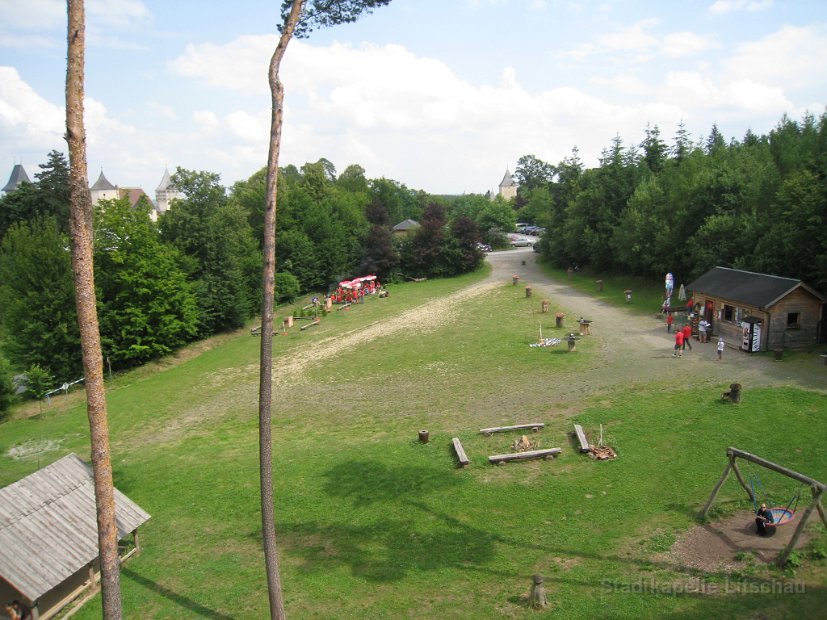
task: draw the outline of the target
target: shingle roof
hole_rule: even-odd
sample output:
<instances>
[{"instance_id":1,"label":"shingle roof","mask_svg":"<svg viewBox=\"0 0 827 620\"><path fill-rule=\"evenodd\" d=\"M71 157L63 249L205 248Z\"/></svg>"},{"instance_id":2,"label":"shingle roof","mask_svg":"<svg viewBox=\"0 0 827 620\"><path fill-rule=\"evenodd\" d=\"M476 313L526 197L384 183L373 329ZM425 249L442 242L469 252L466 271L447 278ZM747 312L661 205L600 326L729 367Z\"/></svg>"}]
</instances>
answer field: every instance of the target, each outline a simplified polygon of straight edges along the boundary
<instances>
[{"instance_id":1,"label":"shingle roof","mask_svg":"<svg viewBox=\"0 0 827 620\"><path fill-rule=\"evenodd\" d=\"M824 298L820 294L797 279L781 277L722 267L715 267L689 284L687 288L697 293L701 293L734 301L761 308L766 308L772 305L797 288L801 287L823 302Z\"/></svg>"},{"instance_id":2,"label":"shingle roof","mask_svg":"<svg viewBox=\"0 0 827 620\"><path fill-rule=\"evenodd\" d=\"M10 192L17 188L23 182L29 183L31 182L26 172L21 164L15 164L14 166L8 182L0 191L6 192Z\"/></svg>"},{"instance_id":3,"label":"shingle roof","mask_svg":"<svg viewBox=\"0 0 827 620\"><path fill-rule=\"evenodd\" d=\"M419 223L411 219L406 219L393 227L392 231L404 231L422 227Z\"/></svg>"},{"instance_id":4,"label":"shingle roof","mask_svg":"<svg viewBox=\"0 0 827 620\"><path fill-rule=\"evenodd\" d=\"M90 190L97 191L101 191L116 190L115 186L110 183L106 178L102 170L98 179L90 188Z\"/></svg>"},{"instance_id":5,"label":"shingle roof","mask_svg":"<svg viewBox=\"0 0 827 620\"><path fill-rule=\"evenodd\" d=\"M513 178L511 174L509 169L507 168L503 178L499 185L501 187L510 187L516 185L516 183Z\"/></svg>"},{"instance_id":6,"label":"shingle roof","mask_svg":"<svg viewBox=\"0 0 827 620\"><path fill-rule=\"evenodd\" d=\"M33 602L98 557L97 523L94 490L91 468L74 454L69 454L56 462L0 490L0 577ZM115 493L116 519L119 540L150 519L150 515L116 489Z\"/></svg>"},{"instance_id":7,"label":"shingle roof","mask_svg":"<svg viewBox=\"0 0 827 620\"><path fill-rule=\"evenodd\" d=\"M177 191L177 189L171 181L171 177L169 173L168 168L165 168L165 171L161 181L155 191Z\"/></svg>"}]
</instances>

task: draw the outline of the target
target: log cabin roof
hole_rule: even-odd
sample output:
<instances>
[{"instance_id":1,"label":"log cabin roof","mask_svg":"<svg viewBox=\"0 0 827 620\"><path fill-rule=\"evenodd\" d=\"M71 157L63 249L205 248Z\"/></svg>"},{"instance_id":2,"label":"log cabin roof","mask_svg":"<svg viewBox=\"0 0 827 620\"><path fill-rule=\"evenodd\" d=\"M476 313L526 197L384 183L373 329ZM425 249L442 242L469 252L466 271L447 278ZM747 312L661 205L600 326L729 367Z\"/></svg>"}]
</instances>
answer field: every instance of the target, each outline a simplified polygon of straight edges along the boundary
<instances>
[{"instance_id":1,"label":"log cabin roof","mask_svg":"<svg viewBox=\"0 0 827 620\"><path fill-rule=\"evenodd\" d=\"M822 302L826 301L824 297L798 279L770 275L723 267L715 267L689 284L687 288L694 292L729 300L760 308L768 308L798 288L802 288Z\"/></svg>"},{"instance_id":2,"label":"log cabin roof","mask_svg":"<svg viewBox=\"0 0 827 620\"><path fill-rule=\"evenodd\" d=\"M97 522L94 489L91 467L74 454L69 454L61 459L0 490L0 577L31 601L35 601L98 557ZM115 488L116 521L119 540L135 530L149 519L150 515Z\"/></svg>"}]
</instances>

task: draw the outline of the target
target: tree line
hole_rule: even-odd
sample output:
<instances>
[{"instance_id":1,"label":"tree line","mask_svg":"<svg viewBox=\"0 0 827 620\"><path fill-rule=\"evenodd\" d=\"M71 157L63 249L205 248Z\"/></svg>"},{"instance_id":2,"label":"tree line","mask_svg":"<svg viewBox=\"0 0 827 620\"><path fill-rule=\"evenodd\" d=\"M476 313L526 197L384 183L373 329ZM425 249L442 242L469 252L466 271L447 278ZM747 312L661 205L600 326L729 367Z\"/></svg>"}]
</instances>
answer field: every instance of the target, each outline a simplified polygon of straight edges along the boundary
<instances>
[{"instance_id":1,"label":"tree line","mask_svg":"<svg viewBox=\"0 0 827 620\"><path fill-rule=\"evenodd\" d=\"M666 272L676 273L676 279L687 282L717 265L799 279L827 294L827 115L806 114L799 122L784 116L767 136L747 132L743 139L726 141L714 124L707 139L693 142L681 124L670 146L662 139L658 127L647 126L642 143L625 146L619 136L603 151L598 168L584 169L576 151L555 166L528 154L520 159L514 175L520 184L515 204L521 219L547 228L540 245L545 256L557 266L579 265L661 279Z\"/></svg>"},{"instance_id":2,"label":"tree line","mask_svg":"<svg viewBox=\"0 0 827 620\"><path fill-rule=\"evenodd\" d=\"M111 369L125 369L167 354L196 339L241 327L260 310L265 170L226 189L216 173L178 169L171 179L184 196L154 223L150 216L152 205L144 196L132 207L127 199L99 201L94 214L94 263L103 354ZM476 244L483 238L474 219L448 213L445 201L384 178L368 180L360 166L352 165L338 176L331 162L323 159L298 168L291 165L280 170L276 292L279 303L292 302L299 294L326 291L343 279L374 272L383 282L418 277L447 277L479 268L483 257ZM52 150L31 184L26 184L0 198L0 409L7 407L11 375L19 371L31 376L35 395L82 375L69 243L69 171L65 155ZM392 225L411 218L422 225L415 233L401 237L392 235Z\"/></svg>"}]
</instances>

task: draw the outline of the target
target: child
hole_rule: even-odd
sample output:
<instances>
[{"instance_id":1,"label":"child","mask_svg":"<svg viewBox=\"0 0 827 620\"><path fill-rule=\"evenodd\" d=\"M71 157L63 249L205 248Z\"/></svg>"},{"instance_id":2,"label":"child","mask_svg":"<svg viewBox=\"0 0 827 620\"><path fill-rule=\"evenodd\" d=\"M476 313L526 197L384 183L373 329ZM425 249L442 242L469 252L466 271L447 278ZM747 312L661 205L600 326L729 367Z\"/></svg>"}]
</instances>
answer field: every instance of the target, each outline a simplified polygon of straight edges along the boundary
<instances>
[{"instance_id":1,"label":"child","mask_svg":"<svg viewBox=\"0 0 827 620\"><path fill-rule=\"evenodd\" d=\"M717 357L718 361L721 361L723 352L725 347L724 339L720 336L717 345Z\"/></svg>"}]
</instances>

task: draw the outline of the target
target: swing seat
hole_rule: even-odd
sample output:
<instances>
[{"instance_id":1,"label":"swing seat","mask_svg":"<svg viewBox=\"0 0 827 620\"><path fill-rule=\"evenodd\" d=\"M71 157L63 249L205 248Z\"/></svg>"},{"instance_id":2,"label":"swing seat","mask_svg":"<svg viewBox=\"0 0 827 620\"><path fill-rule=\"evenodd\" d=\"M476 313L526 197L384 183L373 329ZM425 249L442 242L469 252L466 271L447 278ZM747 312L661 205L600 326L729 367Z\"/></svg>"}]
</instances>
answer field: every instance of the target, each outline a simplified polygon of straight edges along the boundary
<instances>
[{"instance_id":1,"label":"swing seat","mask_svg":"<svg viewBox=\"0 0 827 620\"><path fill-rule=\"evenodd\" d=\"M792 510L782 507L775 507L768 509L773 518L773 523L765 523L765 527L775 527L784 525L794 520L795 514Z\"/></svg>"}]
</instances>

